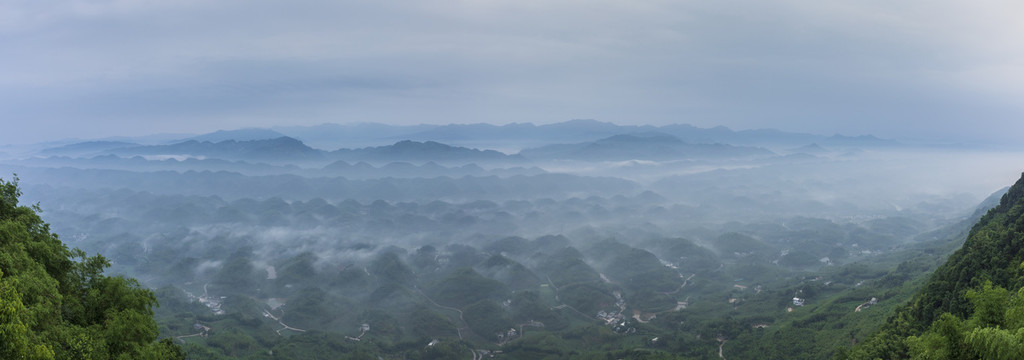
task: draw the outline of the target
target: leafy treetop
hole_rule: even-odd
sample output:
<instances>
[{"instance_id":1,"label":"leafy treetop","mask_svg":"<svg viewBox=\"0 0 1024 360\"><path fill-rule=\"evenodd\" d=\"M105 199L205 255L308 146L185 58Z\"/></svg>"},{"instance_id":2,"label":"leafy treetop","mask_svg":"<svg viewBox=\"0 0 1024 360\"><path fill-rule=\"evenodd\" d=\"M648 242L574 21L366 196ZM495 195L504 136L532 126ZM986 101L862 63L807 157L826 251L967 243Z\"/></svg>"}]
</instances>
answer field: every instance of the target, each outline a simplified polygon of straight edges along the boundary
<instances>
[{"instance_id":1,"label":"leafy treetop","mask_svg":"<svg viewBox=\"0 0 1024 360\"><path fill-rule=\"evenodd\" d=\"M102 255L88 256L80 249L69 249L40 217L37 204L29 207L18 205L21 194L16 175L11 182L0 179L0 359L184 359L184 352L167 338L155 343L158 332L152 309L157 304L154 294L141 286L135 279L103 275L103 270L111 264Z\"/></svg>"}]
</instances>

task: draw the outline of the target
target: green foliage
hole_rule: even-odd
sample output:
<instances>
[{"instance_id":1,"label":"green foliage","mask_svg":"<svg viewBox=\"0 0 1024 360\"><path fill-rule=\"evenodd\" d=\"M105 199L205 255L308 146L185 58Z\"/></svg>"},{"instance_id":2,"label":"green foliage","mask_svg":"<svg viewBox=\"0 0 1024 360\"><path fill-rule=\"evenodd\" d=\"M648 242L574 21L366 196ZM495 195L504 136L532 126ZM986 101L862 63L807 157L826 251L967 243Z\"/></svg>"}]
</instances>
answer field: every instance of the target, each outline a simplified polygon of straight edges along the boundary
<instances>
[{"instance_id":1,"label":"green foliage","mask_svg":"<svg viewBox=\"0 0 1024 360\"><path fill-rule=\"evenodd\" d=\"M794 250L779 259L779 263L783 265L794 267L809 267L817 265L820 265L819 258L807 251L801 250Z\"/></svg>"},{"instance_id":2,"label":"green foliage","mask_svg":"<svg viewBox=\"0 0 1024 360\"><path fill-rule=\"evenodd\" d=\"M1024 269L1020 266L1024 257L1024 192L1024 176L1003 197L999 205L988 212L973 226L962 248L953 253L947 262L937 269L923 289L874 336L848 354L850 358L891 358L912 356L921 359L992 359L1015 358L1024 350L1020 331L1024 314L1024 296L1020 292L1024 283Z\"/></svg>"},{"instance_id":3,"label":"green foliage","mask_svg":"<svg viewBox=\"0 0 1024 360\"><path fill-rule=\"evenodd\" d=\"M545 265L543 269L548 271L548 276L554 283L554 285L559 287L572 284L591 282L601 282L600 274L596 271L580 258L565 258L555 255L550 259L551 263Z\"/></svg>"},{"instance_id":4,"label":"green foliage","mask_svg":"<svg viewBox=\"0 0 1024 360\"><path fill-rule=\"evenodd\" d=\"M330 294L317 287L308 287L301 290L289 300L283 317L284 321L290 325L302 328L327 329L350 316L346 310L352 307L351 303L345 299ZM257 313L251 311L245 313Z\"/></svg>"},{"instance_id":5,"label":"green foliage","mask_svg":"<svg viewBox=\"0 0 1024 360\"><path fill-rule=\"evenodd\" d=\"M625 229L616 235L630 243L592 242L605 230L577 233L574 243L587 255L570 247L570 240L560 236L537 239L507 238L493 242L494 233L449 237L449 223L486 224L489 217L455 209L460 205L374 202L370 207L351 201L334 206L334 215L312 214L326 221L306 223L337 231L338 253L352 251L349 257L326 253L292 253L291 249L316 249L316 239L298 234L278 253L245 251L257 241L244 234L204 234L203 219L191 217L176 230L157 229L160 235L91 233L93 243L113 239L106 249L127 249L145 238L149 252L127 251L137 262L125 267L201 294L204 283L210 282L210 296L226 295L221 316L197 302L189 304L182 290L160 291L160 330L167 336L191 335L196 323L211 327L211 337L181 337L191 358L423 358L471 358L470 349L497 349L494 330L522 329L523 337L502 344L503 359L717 358L720 345L726 358L818 359L859 353L848 345L864 339L923 283L921 275L935 268L963 237L944 241L941 248L923 240L917 248L857 225L812 218L785 224L726 224L692 231L702 241L718 239L722 256L685 239L663 239L655 230ZM249 221L278 217L267 225L308 221L309 206L277 200L235 200L230 207ZM355 230L361 225L384 228L382 235L401 227L420 227L419 221L436 221L439 229L426 229L417 239L431 243L407 254L403 249L381 248L380 242ZM915 322L904 316L897 327L886 330L885 352L905 357L911 353L903 337ZM96 346L64 350L84 354L109 351L85 330L60 335ZM823 266L816 260L838 250L847 251L856 265ZM622 319L609 324L594 318L598 310L617 313L615 292L627 304ZM309 331L283 330L277 320L262 315L267 307L286 324ZM69 305L69 314L82 314L84 323L88 300ZM877 226L906 234L913 232L895 221ZM211 206L198 208L212 216L227 203L219 199ZM122 233L129 222L117 219L104 226ZM948 343L940 335L922 343L935 349ZM274 264L278 279L267 279L261 264ZM437 212L401 213L400 209L439 207ZM853 310L873 297L881 301L859 313ZM791 306L797 292L808 301L805 307ZM358 336L361 322L371 327L358 341L347 337ZM864 255L850 246L855 242L873 251ZM52 284L38 282L36 293L45 293ZM126 265L116 255L104 250L118 266ZM541 216L547 207L527 202ZM635 309L646 322L642 323L631 318ZM81 278L91 277L83 264ZM531 320L542 322L544 327L526 324Z\"/></svg>"},{"instance_id":6,"label":"green foliage","mask_svg":"<svg viewBox=\"0 0 1024 360\"><path fill-rule=\"evenodd\" d=\"M372 309L363 312L359 317L358 322L361 324L372 324L369 334L383 342L396 342L402 339L403 333L400 322L385 311L378 309Z\"/></svg>"},{"instance_id":7,"label":"green foliage","mask_svg":"<svg viewBox=\"0 0 1024 360\"><path fill-rule=\"evenodd\" d=\"M586 314L595 314L599 311L612 307L617 302L614 296L604 284L596 283L583 283L563 287L558 290L562 301L566 304Z\"/></svg>"},{"instance_id":8,"label":"green foliage","mask_svg":"<svg viewBox=\"0 0 1024 360\"><path fill-rule=\"evenodd\" d=\"M476 334L485 339L496 341L499 334L509 329L514 325L505 313L504 309L494 301L484 300L466 307L463 311L465 321Z\"/></svg>"},{"instance_id":9,"label":"green foliage","mask_svg":"<svg viewBox=\"0 0 1024 360\"><path fill-rule=\"evenodd\" d=\"M369 271L378 277L382 283L387 283L406 284L410 282L414 276L412 272L401 260L394 252L385 252L376 259L370 264Z\"/></svg>"},{"instance_id":10,"label":"green foliage","mask_svg":"<svg viewBox=\"0 0 1024 360\"><path fill-rule=\"evenodd\" d=\"M514 322L521 323L533 320L543 323L546 330L560 330L568 326L568 321L561 315L553 310L543 302L538 293L533 291L522 291L514 294L511 299L510 310Z\"/></svg>"},{"instance_id":11,"label":"green foliage","mask_svg":"<svg viewBox=\"0 0 1024 360\"><path fill-rule=\"evenodd\" d=\"M466 268L457 270L442 280L436 285L431 287L434 300L441 304L449 306L460 307L485 299L492 298L498 299L507 292L503 284L497 281L482 276L472 269Z\"/></svg>"},{"instance_id":12,"label":"green foliage","mask_svg":"<svg viewBox=\"0 0 1024 360\"><path fill-rule=\"evenodd\" d=\"M443 340L425 347L411 351L407 354L406 358L412 360L433 360L456 359L466 358L471 355L470 349L465 344L450 340Z\"/></svg>"},{"instance_id":13,"label":"green foliage","mask_svg":"<svg viewBox=\"0 0 1024 360\"><path fill-rule=\"evenodd\" d=\"M717 256L710 250L698 245L687 239L670 239L665 241L659 246L662 250L659 254L667 260L676 263L680 271L687 273L702 273L710 271L717 268L720 262Z\"/></svg>"},{"instance_id":14,"label":"green foliage","mask_svg":"<svg viewBox=\"0 0 1024 360\"><path fill-rule=\"evenodd\" d=\"M613 256L611 261L606 270L610 277L624 283L626 287L634 291L649 290L663 292L673 291L680 286L682 282L678 273L663 265L657 257L649 251L633 248L627 248Z\"/></svg>"},{"instance_id":15,"label":"green foliage","mask_svg":"<svg viewBox=\"0 0 1024 360\"><path fill-rule=\"evenodd\" d=\"M986 283L981 291L969 290L969 298L972 305L973 315L965 321L949 313L942 314L922 335L907 337L910 356L914 359L1017 359L1024 351L1024 330L1018 322L1009 320L1024 310L1024 288L1011 297L1007 290Z\"/></svg>"},{"instance_id":16,"label":"green foliage","mask_svg":"<svg viewBox=\"0 0 1024 360\"><path fill-rule=\"evenodd\" d=\"M733 232L724 234L719 237L713 245L720 252L722 257L733 258L747 256L753 256L756 258L761 258L776 253L776 250L762 241L755 239L747 235Z\"/></svg>"},{"instance_id":17,"label":"green foliage","mask_svg":"<svg viewBox=\"0 0 1024 360\"><path fill-rule=\"evenodd\" d=\"M19 206L18 199L21 194L16 177L10 182L0 179L0 359L183 359L184 355L177 346L167 342L154 342L158 333L152 310L157 303L151 291L141 288L137 281L120 277L109 277L102 274L109 262L101 256L86 257L84 252L67 248L37 214L39 208Z\"/></svg>"},{"instance_id":18,"label":"green foliage","mask_svg":"<svg viewBox=\"0 0 1024 360\"><path fill-rule=\"evenodd\" d=\"M489 278L494 279L504 284L509 288L513 290L530 289L534 289L542 283L539 277L523 265L515 261L500 255L494 255L489 258L477 266L478 271L483 275Z\"/></svg>"},{"instance_id":19,"label":"green foliage","mask_svg":"<svg viewBox=\"0 0 1024 360\"><path fill-rule=\"evenodd\" d=\"M240 251L234 254L226 260L223 266L214 278L214 283L226 290L230 292L244 292L254 287L258 278L257 271L252 265L247 253Z\"/></svg>"},{"instance_id":20,"label":"green foliage","mask_svg":"<svg viewBox=\"0 0 1024 360\"><path fill-rule=\"evenodd\" d=\"M21 296L16 289L16 280L5 278L0 270L0 358L9 359L52 359L54 354L51 348L42 344L32 344L28 326L23 318L25 307L21 300Z\"/></svg>"},{"instance_id":21,"label":"green foliage","mask_svg":"<svg viewBox=\"0 0 1024 360\"><path fill-rule=\"evenodd\" d=\"M409 319L408 327L416 338L443 337L458 337L457 326L446 317L425 307L421 306L414 309Z\"/></svg>"}]
</instances>

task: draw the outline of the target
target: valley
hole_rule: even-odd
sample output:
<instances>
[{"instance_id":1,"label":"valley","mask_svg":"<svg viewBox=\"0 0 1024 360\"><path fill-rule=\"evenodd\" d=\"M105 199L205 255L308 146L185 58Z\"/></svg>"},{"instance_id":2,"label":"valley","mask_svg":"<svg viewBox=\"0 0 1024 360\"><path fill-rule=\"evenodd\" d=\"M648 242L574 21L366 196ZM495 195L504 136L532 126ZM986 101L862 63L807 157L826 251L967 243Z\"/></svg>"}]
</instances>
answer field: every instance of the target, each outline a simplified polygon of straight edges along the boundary
<instances>
[{"instance_id":1,"label":"valley","mask_svg":"<svg viewBox=\"0 0 1024 360\"><path fill-rule=\"evenodd\" d=\"M677 137L645 133L507 154L427 142L403 142L351 150L326 151L310 148L298 140L256 139L152 145L97 144L59 147L48 156L7 160L3 165L20 176L29 201L40 203L49 222L73 246L110 258L113 272L140 278L157 295L160 336L180 343L190 359L249 358L255 359L308 358L312 353L335 358L503 358L512 359L617 357L622 358L826 358L868 337L964 239L967 229L1002 195L914 191L916 180L933 176L920 153L935 150L898 148L872 140L827 151L823 146L781 151L773 139L738 146L691 146ZM928 186L956 186L966 180L957 178Z\"/></svg>"}]
</instances>

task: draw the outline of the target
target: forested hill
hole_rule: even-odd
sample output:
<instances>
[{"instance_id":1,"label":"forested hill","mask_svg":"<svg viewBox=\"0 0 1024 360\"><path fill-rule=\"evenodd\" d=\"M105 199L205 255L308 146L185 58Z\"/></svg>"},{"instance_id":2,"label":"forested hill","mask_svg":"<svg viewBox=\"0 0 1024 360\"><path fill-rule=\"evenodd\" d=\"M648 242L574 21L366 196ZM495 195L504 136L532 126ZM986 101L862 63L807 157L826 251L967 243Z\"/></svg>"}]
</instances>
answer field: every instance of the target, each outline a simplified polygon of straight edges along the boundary
<instances>
[{"instance_id":1,"label":"forested hill","mask_svg":"<svg viewBox=\"0 0 1024 360\"><path fill-rule=\"evenodd\" d=\"M38 215L38 207L18 206L20 193L16 178L10 182L0 179L0 359L185 359L182 350L168 339L155 343L158 332L152 309L157 300L150 290L141 287L135 279L104 276L103 271L111 263L99 255L88 257L80 250L67 248Z\"/></svg>"},{"instance_id":2,"label":"forested hill","mask_svg":"<svg viewBox=\"0 0 1024 360\"><path fill-rule=\"evenodd\" d=\"M1017 359L1024 353L1024 232L1024 175L1002 198L1000 204L991 210L974 225L962 248L953 253L945 264L939 267L911 302L898 310L881 330L847 354L839 354L836 358L867 359L919 358L924 359Z\"/></svg>"}]
</instances>

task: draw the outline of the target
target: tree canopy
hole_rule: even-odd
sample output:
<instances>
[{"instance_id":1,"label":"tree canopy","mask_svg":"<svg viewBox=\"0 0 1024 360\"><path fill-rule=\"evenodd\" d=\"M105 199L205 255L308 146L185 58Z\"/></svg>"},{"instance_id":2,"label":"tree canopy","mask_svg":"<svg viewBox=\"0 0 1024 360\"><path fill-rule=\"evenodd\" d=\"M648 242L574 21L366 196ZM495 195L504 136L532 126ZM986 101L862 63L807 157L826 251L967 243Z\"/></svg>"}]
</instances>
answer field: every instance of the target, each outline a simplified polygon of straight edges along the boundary
<instances>
[{"instance_id":1,"label":"tree canopy","mask_svg":"<svg viewBox=\"0 0 1024 360\"><path fill-rule=\"evenodd\" d=\"M88 256L81 250L68 248L41 218L39 206L20 206L18 198L22 195L16 175L12 181L0 180L0 359L185 359L180 348L168 339L156 342L158 331L152 309L157 303L153 292L144 288L134 279L102 274L111 263L101 255Z\"/></svg>"},{"instance_id":2,"label":"tree canopy","mask_svg":"<svg viewBox=\"0 0 1024 360\"><path fill-rule=\"evenodd\" d=\"M973 226L962 248L952 254L946 263L939 267L912 301L901 308L875 335L840 358L866 359L885 358L946 359L991 359L1016 358L1024 349L1024 332L1020 316L1024 310L1024 232L1024 174L1021 179L1003 196L999 205L992 209Z\"/></svg>"}]
</instances>

